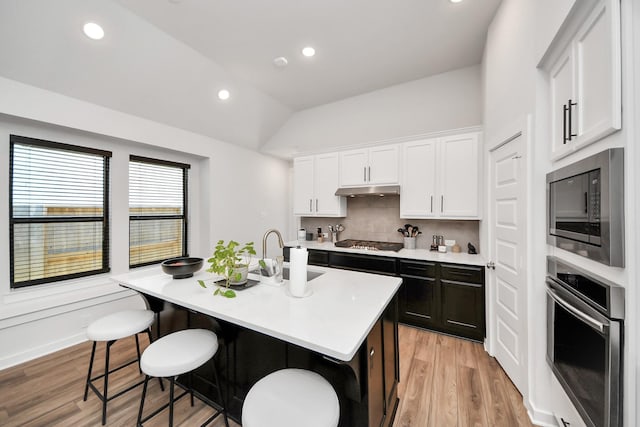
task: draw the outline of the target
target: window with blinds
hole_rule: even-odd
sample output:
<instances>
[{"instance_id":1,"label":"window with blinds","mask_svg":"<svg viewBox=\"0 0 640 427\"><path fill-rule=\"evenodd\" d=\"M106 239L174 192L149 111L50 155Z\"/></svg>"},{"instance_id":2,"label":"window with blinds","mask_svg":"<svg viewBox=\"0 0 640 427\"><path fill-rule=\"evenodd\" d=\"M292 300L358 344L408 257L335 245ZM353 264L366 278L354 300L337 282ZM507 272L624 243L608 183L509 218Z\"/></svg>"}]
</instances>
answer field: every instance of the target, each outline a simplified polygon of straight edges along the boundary
<instances>
[{"instance_id":1,"label":"window with blinds","mask_svg":"<svg viewBox=\"0 0 640 427\"><path fill-rule=\"evenodd\" d=\"M91 275L109 271L109 217L108 204L109 162L111 152L19 136L10 135L10 282L12 288L23 287Z\"/></svg>"},{"instance_id":2,"label":"window with blinds","mask_svg":"<svg viewBox=\"0 0 640 427\"><path fill-rule=\"evenodd\" d=\"M187 181L190 165L130 155L129 170L129 267L135 267L153 264L174 257L187 256Z\"/></svg>"}]
</instances>

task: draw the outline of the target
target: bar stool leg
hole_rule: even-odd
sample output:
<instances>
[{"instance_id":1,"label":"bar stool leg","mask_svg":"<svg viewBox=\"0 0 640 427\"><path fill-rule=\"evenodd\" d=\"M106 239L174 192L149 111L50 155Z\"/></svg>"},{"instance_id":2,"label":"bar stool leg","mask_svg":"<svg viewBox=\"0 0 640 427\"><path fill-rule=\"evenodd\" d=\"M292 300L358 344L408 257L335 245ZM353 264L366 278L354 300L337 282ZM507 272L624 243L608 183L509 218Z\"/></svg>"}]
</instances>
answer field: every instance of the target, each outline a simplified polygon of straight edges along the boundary
<instances>
[{"instance_id":1,"label":"bar stool leg","mask_svg":"<svg viewBox=\"0 0 640 427\"><path fill-rule=\"evenodd\" d=\"M143 388L140 406L138 414L138 416L136 424L137 427L142 427L142 423L141 423L143 411L145 396L146 398L147 384L148 386L149 376L145 374L145 379L143 384Z\"/></svg>"},{"instance_id":2,"label":"bar stool leg","mask_svg":"<svg viewBox=\"0 0 640 427\"><path fill-rule=\"evenodd\" d=\"M93 341L91 356L88 371L84 394L83 401L87 400L88 396L89 382L90 384L92 370L94 359L96 347L96 341Z\"/></svg>"},{"instance_id":3,"label":"bar stool leg","mask_svg":"<svg viewBox=\"0 0 640 427\"><path fill-rule=\"evenodd\" d=\"M112 341L108 341L106 345L105 365L104 382L104 387L102 399L103 406L102 411L102 425L106 424L107 397L108 395L108 384L109 366L110 348L112 344L116 341L114 340Z\"/></svg>"},{"instance_id":4,"label":"bar stool leg","mask_svg":"<svg viewBox=\"0 0 640 427\"><path fill-rule=\"evenodd\" d=\"M140 352L140 348L138 334L135 334L136 347L137 353L138 365L139 369L139 373L142 374L142 372L140 364L141 353Z\"/></svg>"},{"instance_id":5,"label":"bar stool leg","mask_svg":"<svg viewBox=\"0 0 640 427\"><path fill-rule=\"evenodd\" d=\"M173 427L173 423L174 401L174 391L175 377L172 376L170 379L170 390L169 411L169 427Z\"/></svg>"}]
</instances>

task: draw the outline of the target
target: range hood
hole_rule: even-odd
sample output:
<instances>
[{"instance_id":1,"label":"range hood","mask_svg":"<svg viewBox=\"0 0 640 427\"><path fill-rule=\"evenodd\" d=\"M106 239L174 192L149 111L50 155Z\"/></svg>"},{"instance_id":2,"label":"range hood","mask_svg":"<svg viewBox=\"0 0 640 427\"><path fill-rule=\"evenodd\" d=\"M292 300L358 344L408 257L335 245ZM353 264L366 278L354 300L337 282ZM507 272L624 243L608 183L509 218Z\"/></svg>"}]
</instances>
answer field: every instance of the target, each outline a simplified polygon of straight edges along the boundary
<instances>
[{"instance_id":1,"label":"range hood","mask_svg":"<svg viewBox=\"0 0 640 427\"><path fill-rule=\"evenodd\" d=\"M335 193L336 196L358 197L369 196L400 195L400 185L389 185L387 186L369 186L346 188L339 188Z\"/></svg>"}]
</instances>

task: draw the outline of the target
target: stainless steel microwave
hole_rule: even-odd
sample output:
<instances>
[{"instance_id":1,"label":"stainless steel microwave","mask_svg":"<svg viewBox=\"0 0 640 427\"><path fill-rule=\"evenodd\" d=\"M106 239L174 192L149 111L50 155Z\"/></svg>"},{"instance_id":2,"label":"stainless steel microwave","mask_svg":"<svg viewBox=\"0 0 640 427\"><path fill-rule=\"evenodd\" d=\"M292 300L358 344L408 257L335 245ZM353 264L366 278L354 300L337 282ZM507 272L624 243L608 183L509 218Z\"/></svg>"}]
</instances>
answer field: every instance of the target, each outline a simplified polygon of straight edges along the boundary
<instances>
[{"instance_id":1,"label":"stainless steel microwave","mask_svg":"<svg viewBox=\"0 0 640 427\"><path fill-rule=\"evenodd\" d=\"M610 266L624 267L624 195L623 148L612 148L599 153L547 174L547 188L548 226L547 243L578 254Z\"/></svg>"}]
</instances>

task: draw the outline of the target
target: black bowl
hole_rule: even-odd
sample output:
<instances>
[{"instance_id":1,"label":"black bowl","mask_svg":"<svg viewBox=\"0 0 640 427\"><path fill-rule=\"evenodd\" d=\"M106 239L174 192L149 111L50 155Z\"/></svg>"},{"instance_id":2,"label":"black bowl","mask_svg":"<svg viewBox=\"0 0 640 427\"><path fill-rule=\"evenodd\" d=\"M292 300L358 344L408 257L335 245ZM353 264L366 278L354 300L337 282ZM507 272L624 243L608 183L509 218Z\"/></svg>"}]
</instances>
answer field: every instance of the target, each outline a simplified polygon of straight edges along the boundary
<instances>
[{"instance_id":1,"label":"black bowl","mask_svg":"<svg viewBox=\"0 0 640 427\"><path fill-rule=\"evenodd\" d=\"M200 270L203 264L203 259L195 257L178 257L163 261L161 265L164 272L173 276L174 279L180 279L192 277L194 273Z\"/></svg>"}]
</instances>

